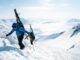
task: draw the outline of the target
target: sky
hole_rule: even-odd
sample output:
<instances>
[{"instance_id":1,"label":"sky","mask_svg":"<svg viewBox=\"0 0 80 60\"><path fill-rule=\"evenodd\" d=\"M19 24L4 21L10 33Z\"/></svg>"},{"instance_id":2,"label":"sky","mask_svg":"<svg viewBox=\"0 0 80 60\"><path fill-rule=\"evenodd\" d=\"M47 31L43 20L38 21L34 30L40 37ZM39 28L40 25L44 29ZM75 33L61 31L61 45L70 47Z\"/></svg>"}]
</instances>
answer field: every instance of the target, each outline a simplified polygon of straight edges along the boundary
<instances>
[{"instance_id":1,"label":"sky","mask_svg":"<svg viewBox=\"0 0 80 60\"><path fill-rule=\"evenodd\" d=\"M14 18L14 13L13 9L16 8L17 9L20 16L25 18L36 19L50 19L61 20L73 18L80 18L80 0L0 0L0 18L3 18L1 19L6 18Z\"/></svg>"}]
</instances>

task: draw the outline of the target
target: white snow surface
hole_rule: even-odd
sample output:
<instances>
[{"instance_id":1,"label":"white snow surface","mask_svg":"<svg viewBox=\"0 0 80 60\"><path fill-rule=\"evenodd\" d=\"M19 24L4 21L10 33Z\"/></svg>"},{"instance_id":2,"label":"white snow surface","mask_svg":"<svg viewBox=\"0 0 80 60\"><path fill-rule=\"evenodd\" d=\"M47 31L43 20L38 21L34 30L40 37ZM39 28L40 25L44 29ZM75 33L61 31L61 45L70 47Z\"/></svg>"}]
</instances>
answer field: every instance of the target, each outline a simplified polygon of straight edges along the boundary
<instances>
[{"instance_id":1,"label":"white snow surface","mask_svg":"<svg viewBox=\"0 0 80 60\"><path fill-rule=\"evenodd\" d=\"M70 36L73 32L75 30L71 28L74 26L75 26L75 22L74 20L74 24L67 22L55 22L55 23L52 21L46 20L44 21L42 20L38 22L34 21L36 20L32 21L32 19L29 23L31 24L35 34L36 38L35 43L34 41L34 46L31 46L29 40L25 39L24 38L23 42L25 46L25 49L24 50L20 50L19 47L15 32L11 35L7 37L6 38L6 34L10 32L12 28L11 27L11 26L14 21L15 20L0 20L0 60L80 60L80 33L77 34L70 38ZM29 30L29 25L27 24L23 25L25 26L26 30Z\"/></svg>"}]
</instances>

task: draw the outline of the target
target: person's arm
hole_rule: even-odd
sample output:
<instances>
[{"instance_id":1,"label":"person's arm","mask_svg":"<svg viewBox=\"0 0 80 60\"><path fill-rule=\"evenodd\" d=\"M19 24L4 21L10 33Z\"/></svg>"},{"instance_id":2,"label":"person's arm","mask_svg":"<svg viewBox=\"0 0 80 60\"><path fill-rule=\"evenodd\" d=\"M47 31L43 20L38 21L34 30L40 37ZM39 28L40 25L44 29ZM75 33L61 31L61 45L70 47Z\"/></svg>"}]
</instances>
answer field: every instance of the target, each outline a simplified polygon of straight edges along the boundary
<instances>
[{"instance_id":1,"label":"person's arm","mask_svg":"<svg viewBox=\"0 0 80 60\"><path fill-rule=\"evenodd\" d=\"M29 34L29 32L25 30L25 33Z\"/></svg>"},{"instance_id":2,"label":"person's arm","mask_svg":"<svg viewBox=\"0 0 80 60\"><path fill-rule=\"evenodd\" d=\"M7 36L11 35L14 31L13 28L10 33L6 34L6 36Z\"/></svg>"},{"instance_id":3,"label":"person's arm","mask_svg":"<svg viewBox=\"0 0 80 60\"><path fill-rule=\"evenodd\" d=\"M29 34L27 36L26 34L25 40L27 37L27 40L30 34L31 33L25 30L25 33Z\"/></svg>"},{"instance_id":4,"label":"person's arm","mask_svg":"<svg viewBox=\"0 0 80 60\"><path fill-rule=\"evenodd\" d=\"M27 37L27 40L29 36L28 35L24 38L26 39Z\"/></svg>"}]
</instances>

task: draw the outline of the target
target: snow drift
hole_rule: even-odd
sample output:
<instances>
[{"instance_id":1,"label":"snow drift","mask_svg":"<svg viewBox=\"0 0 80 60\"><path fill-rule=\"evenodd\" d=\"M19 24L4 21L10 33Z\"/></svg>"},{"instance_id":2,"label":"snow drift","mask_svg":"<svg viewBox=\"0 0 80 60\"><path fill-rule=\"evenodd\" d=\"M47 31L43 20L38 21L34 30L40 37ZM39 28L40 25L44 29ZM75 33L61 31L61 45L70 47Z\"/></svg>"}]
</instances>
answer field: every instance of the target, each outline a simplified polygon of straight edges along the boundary
<instances>
[{"instance_id":1,"label":"snow drift","mask_svg":"<svg viewBox=\"0 0 80 60\"><path fill-rule=\"evenodd\" d=\"M31 19L29 23L31 23L36 37L36 42L35 40L34 46L32 46L29 44L29 40L24 39L23 42L25 45L26 46L24 50L20 50L18 44L17 38L16 37L15 32L10 36L6 37L6 34L12 29L11 26L14 21L15 20L0 20L0 60L80 60L80 50L79 52L80 48L80 34L79 32L76 36L75 34L71 39L70 36L73 32L74 30L71 28L76 25L75 24L71 24L68 22L58 22L54 23L48 20L47 22L47 20L43 21L41 19L40 23L35 22L35 21L34 19L34 23ZM28 28L27 24L23 25L25 26L25 28L29 30L29 26Z\"/></svg>"}]
</instances>

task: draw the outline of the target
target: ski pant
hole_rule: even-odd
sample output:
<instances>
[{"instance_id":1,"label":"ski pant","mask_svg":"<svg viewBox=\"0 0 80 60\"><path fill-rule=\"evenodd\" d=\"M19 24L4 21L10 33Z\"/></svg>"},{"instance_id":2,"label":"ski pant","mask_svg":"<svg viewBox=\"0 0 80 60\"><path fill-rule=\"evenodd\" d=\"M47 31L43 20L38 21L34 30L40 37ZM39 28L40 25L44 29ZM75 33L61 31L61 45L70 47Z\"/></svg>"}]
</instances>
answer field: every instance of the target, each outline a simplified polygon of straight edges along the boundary
<instances>
[{"instance_id":1,"label":"ski pant","mask_svg":"<svg viewBox=\"0 0 80 60\"><path fill-rule=\"evenodd\" d=\"M21 36L17 36L18 40L18 43L20 47L20 49L24 49L25 46L24 45L22 42L24 35L19 35Z\"/></svg>"}]
</instances>

